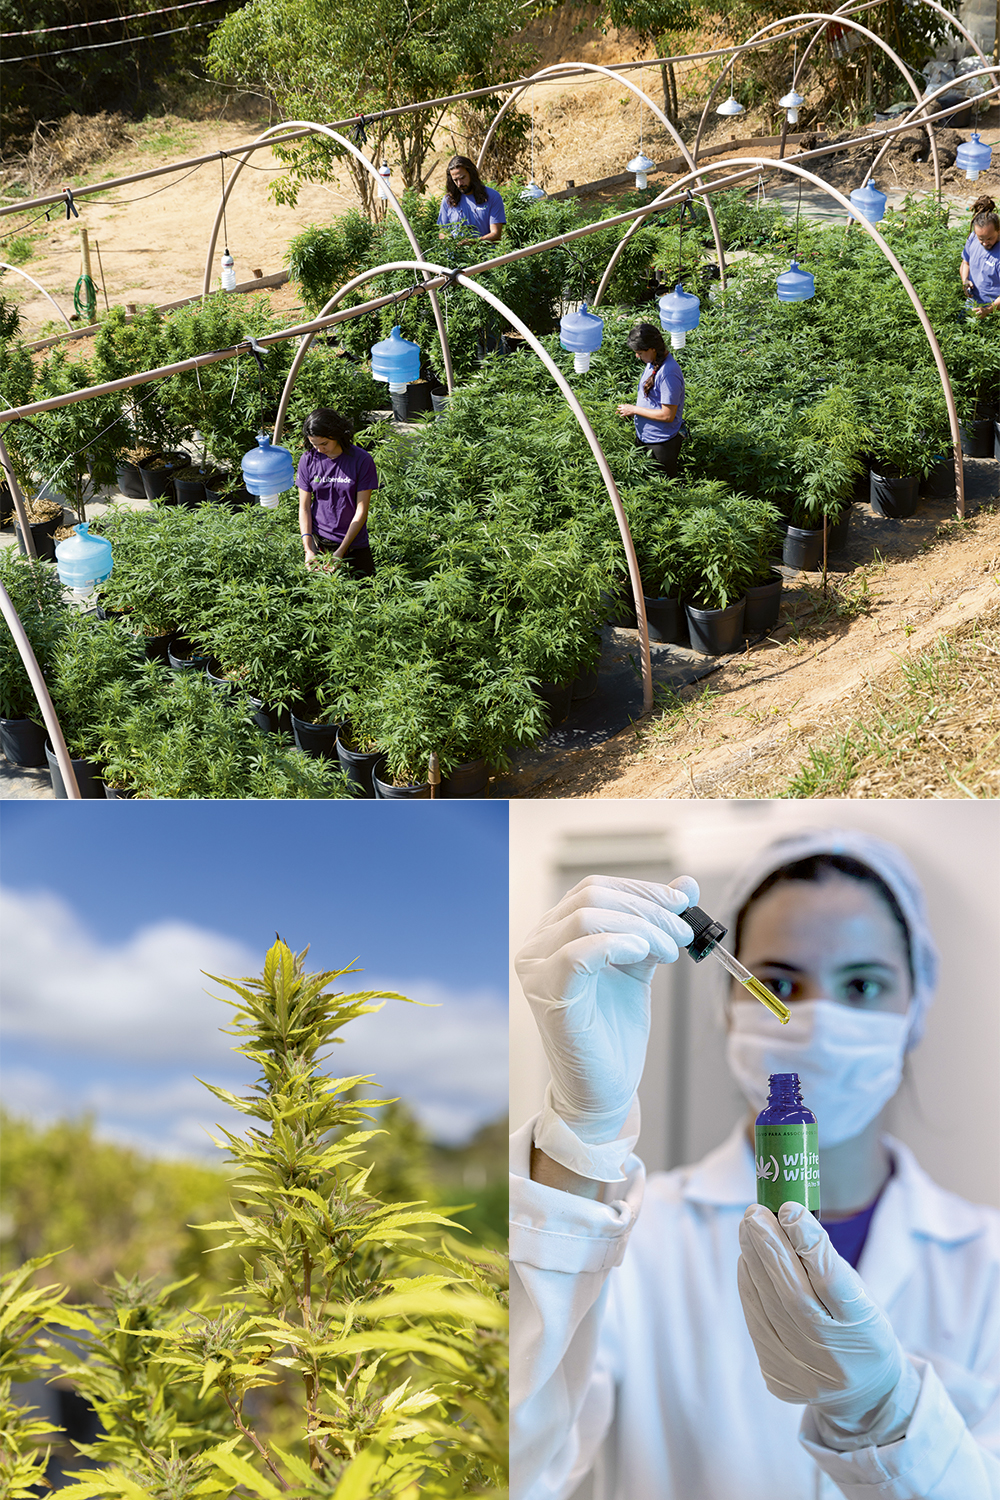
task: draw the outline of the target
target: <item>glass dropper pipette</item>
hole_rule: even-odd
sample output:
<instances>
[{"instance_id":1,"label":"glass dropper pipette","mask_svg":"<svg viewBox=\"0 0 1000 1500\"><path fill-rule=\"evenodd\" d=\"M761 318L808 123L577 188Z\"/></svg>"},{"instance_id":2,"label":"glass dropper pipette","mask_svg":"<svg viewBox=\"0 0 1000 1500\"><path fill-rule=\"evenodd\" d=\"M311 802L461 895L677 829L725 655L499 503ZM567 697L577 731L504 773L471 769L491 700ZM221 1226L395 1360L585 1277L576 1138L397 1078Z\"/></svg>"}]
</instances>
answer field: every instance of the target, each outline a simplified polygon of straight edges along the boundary
<instances>
[{"instance_id":1,"label":"glass dropper pipette","mask_svg":"<svg viewBox=\"0 0 1000 1500\"><path fill-rule=\"evenodd\" d=\"M721 962L727 971L784 1024L790 1020L791 1012L771 991L720 944L721 938L726 935L727 929L709 916L697 906L692 906L680 914L681 919L690 925L695 937L686 950L697 963L711 953Z\"/></svg>"}]
</instances>

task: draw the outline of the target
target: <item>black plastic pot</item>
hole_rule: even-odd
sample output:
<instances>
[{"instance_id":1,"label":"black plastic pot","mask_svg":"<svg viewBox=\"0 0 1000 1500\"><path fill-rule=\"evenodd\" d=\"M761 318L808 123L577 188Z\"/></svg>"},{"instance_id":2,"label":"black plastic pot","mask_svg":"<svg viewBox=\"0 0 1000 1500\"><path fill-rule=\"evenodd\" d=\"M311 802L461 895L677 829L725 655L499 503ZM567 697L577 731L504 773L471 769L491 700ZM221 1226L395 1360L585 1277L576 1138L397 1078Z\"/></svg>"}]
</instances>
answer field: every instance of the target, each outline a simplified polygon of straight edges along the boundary
<instances>
[{"instance_id":1,"label":"black plastic pot","mask_svg":"<svg viewBox=\"0 0 1000 1500\"><path fill-rule=\"evenodd\" d=\"M152 636L142 636L147 659L168 661L170 647L176 637L176 631L170 631L163 634Z\"/></svg>"},{"instance_id":2,"label":"black plastic pot","mask_svg":"<svg viewBox=\"0 0 1000 1500\"><path fill-rule=\"evenodd\" d=\"M220 496L220 503L227 505L236 510L241 510L258 504L258 498L244 488L240 487ZM212 499L211 494L206 490L206 499Z\"/></svg>"},{"instance_id":3,"label":"black plastic pot","mask_svg":"<svg viewBox=\"0 0 1000 1500\"><path fill-rule=\"evenodd\" d=\"M956 492L956 479L953 451L937 458L919 487L920 498L937 499L945 499L953 497Z\"/></svg>"},{"instance_id":4,"label":"black plastic pot","mask_svg":"<svg viewBox=\"0 0 1000 1500\"><path fill-rule=\"evenodd\" d=\"M383 751L361 752L353 748L347 731L344 727L337 735L336 742L337 756L357 797L372 799L376 796L373 783L373 769L384 753Z\"/></svg>"},{"instance_id":5,"label":"black plastic pot","mask_svg":"<svg viewBox=\"0 0 1000 1500\"><path fill-rule=\"evenodd\" d=\"M773 629L777 623L779 615L783 580L780 575L776 575L770 582L748 588L746 594L746 604L744 620L744 633L748 636L756 636Z\"/></svg>"},{"instance_id":6,"label":"black plastic pot","mask_svg":"<svg viewBox=\"0 0 1000 1500\"><path fill-rule=\"evenodd\" d=\"M39 559L55 560L56 555L54 533L63 523L61 517L54 517L48 520L39 522L29 522L29 527L34 543L36 554ZM19 522L15 522L15 527L18 547L21 555L28 556Z\"/></svg>"},{"instance_id":7,"label":"black plastic pot","mask_svg":"<svg viewBox=\"0 0 1000 1500\"><path fill-rule=\"evenodd\" d=\"M291 717L292 732L296 746L304 753L312 758L338 759L337 748L337 735L344 726L343 721L328 723L316 723L301 719L293 713Z\"/></svg>"},{"instance_id":8,"label":"black plastic pot","mask_svg":"<svg viewBox=\"0 0 1000 1500\"><path fill-rule=\"evenodd\" d=\"M399 786L383 781L378 774L385 766L386 757L384 753L377 758L373 771L373 788L375 798L381 800L397 800L430 799L430 786L427 782L420 784L410 784Z\"/></svg>"},{"instance_id":9,"label":"black plastic pot","mask_svg":"<svg viewBox=\"0 0 1000 1500\"><path fill-rule=\"evenodd\" d=\"M827 551L829 556L839 553L846 547L850 525L851 513L848 505L838 519L834 520L827 519Z\"/></svg>"},{"instance_id":10,"label":"black plastic pot","mask_svg":"<svg viewBox=\"0 0 1000 1500\"><path fill-rule=\"evenodd\" d=\"M599 666L595 664L593 668L578 672L571 682L571 702L583 701L590 698L596 692L599 680Z\"/></svg>"},{"instance_id":11,"label":"black plastic pot","mask_svg":"<svg viewBox=\"0 0 1000 1500\"><path fill-rule=\"evenodd\" d=\"M121 493L128 498L137 499L145 498L145 490L139 465L125 461L116 466L116 477L118 486ZM157 454L148 454L147 460L162 456Z\"/></svg>"},{"instance_id":12,"label":"black plastic pot","mask_svg":"<svg viewBox=\"0 0 1000 1500\"><path fill-rule=\"evenodd\" d=\"M286 709L279 709L266 703L252 694L248 694L248 698L253 711L251 716L255 724L265 732L276 733L291 733L291 713Z\"/></svg>"},{"instance_id":13,"label":"black plastic pot","mask_svg":"<svg viewBox=\"0 0 1000 1500\"><path fill-rule=\"evenodd\" d=\"M432 405L436 416L441 416L447 411L450 398L446 391L442 392L432 391L431 394Z\"/></svg>"},{"instance_id":14,"label":"black plastic pot","mask_svg":"<svg viewBox=\"0 0 1000 1500\"><path fill-rule=\"evenodd\" d=\"M634 600L630 585L626 580L614 594L602 592L602 599L607 611L607 619L613 624L632 629L637 628L637 619Z\"/></svg>"},{"instance_id":15,"label":"black plastic pot","mask_svg":"<svg viewBox=\"0 0 1000 1500\"><path fill-rule=\"evenodd\" d=\"M786 566L803 571L813 571L822 566L823 544L823 530L799 528L789 525L785 537L782 549L782 560Z\"/></svg>"},{"instance_id":16,"label":"black plastic pot","mask_svg":"<svg viewBox=\"0 0 1000 1500\"><path fill-rule=\"evenodd\" d=\"M207 653L200 650L190 642L179 636L174 638L168 646L167 657L170 667L179 671L189 670L204 671L208 665L210 659Z\"/></svg>"},{"instance_id":17,"label":"black plastic pot","mask_svg":"<svg viewBox=\"0 0 1000 1500\"><path fill-rule=\"evenodd\" d=\"M1000 421L994 421L994 448L993 457L1000 461ZM953 485L954 488L954 480Z\"/></svg>"},{"instance_id":18,"label":"black plastic pot","mask_svg":"<svg viewBox=\"0 0 1000 1500\"><path fill-rule=\"evenodd\" d=\"M46 765L45 747L46 737L46 728L29 718L11 719L0 718L0 748L8 763L23 767L40 767Z\"/></svg>"},{"instance_id":19,"label":"black plastic pot","mask_svg":"<svg viewBox=\"0 0 1000 1500\"><path fill-rule=\"evenodd\" d=\"M165 496L173 483L173 473L180 468L187 467L190 463L190 455L179 452L170 452L159 456L164 460L163 465L152 470L140 464L138 470L142 480L145 498L151 500Z\"/></svg>"},{"instance_id":20,"label":"black plastic pot","mask_svg":"<svg viewBox=\"0 0 1000 1500\"><path fill-rule=\"evenodd\" d=\"M692 649L707 655L717 656L743 650L743 632L745 613L745 599L741 598L725 609L704 609L688 603L685 607L688 620Z\"/></svg>"},{"instance_id":21,"label":"black plastic pot","mask_svg":"<svg viewBox=\"0 0 1000 1500\"><path fill-rule=\"evenodd\" d=\"M853 486L851 498L852 503L867 503L870 498L870 479L871 455L863 454L858 456L863 466L860 472L854 476Z\"/></svg>"},{"instance_id":22,"label":"black plastic pot","mask_svg":"<svg viewBox=\"0 0 1000 1500\"><path fill-rule=\"evenodd\" d=\"M173 482L176 504L192 509L197 508L205 502L206 494L206 486L202 480L195 480L175 478Z\"/></svg>"},{"instance_id":23,"label":"black plastic pot","mask_svg":"<svg viewBox=\"0 0 1000 1500\"><path fill-rule=\"evenodd\" d=\"M477 798L482 796L488 785L490 774L490 767L487 758L481 758L476 760L460 764L453 769L449 776L442 779L439 790L442 798Z\"/></svg>"},{"instance_id":24,"label":"black plastic pot","mask_svg":"<svg viewBox=\"0 0 1000 1500\"><path fill-rule=\"evenodd\" d=\"M103 785L97 767L84 759L71 758L71 762L80 792L81 798L91 800L105 800ZM68 800L62 776L51 744L46 739L45 753L51 779L55 799Z\"/></svg>"},{"instance_id":25,"label":"black plastic pot","mask_svg":"<svg viewBox=\"0 0 1000 1500\"><path fill-rule=\"evenodd\" d=\"M135 793L121 788L104 783L104 795L107 800L135 800Z\"/></svg>"},{"instance_id":26,"label":"black plastic pot","mask_svg":"<svg viewBox=\"0 0 1000 1500\"><path fill-rule=\"evenodd\" d=\"M967 456L977 458L992 458L994 454L994 417L990 416L978 418L968 423L960 424L960 430L963 453Z\"/></svg>"},{"instance_id":27,"label":"black plastic pot","mask_svg":"<svg viewBox=\"0 0 1000 1500\"><path fill-rule=\"evenodd\" d=\"M228 693L233 691L237 685L232 679L216 674L220 664L215 658L210 658L205 670L208 680L216 691Z\"/></svg>"},{"instance_id":28,"label":"black plastic pot","mask_svg":"<svg viewBox=\"0 0 1000 1500\"><path fill-rule=\"evenodd\" d=\"M884 518L906 518L912 516L917 506L919 494L919 476L914 475L898 476L880 473L873 469L871 475L871 505L876 514Z\"/></svg>"},{"instance_id":29,"label":"black plastic pot","mask_svg":"<svg viewBox=\"0 0 1000 1500\"><path fill-rule=\"evenodd\" d=\"M9 486L6 482L0 482L0 527L5 527L11 522L15 514L13 499Z\"/></svg>"},{"instance_id":30,"label":"black plastic pot","mask_svg":"<svg viewBox=\"0 0 1000 1500\"><path fill-rule=\"evenodd\" d=\"M656 629L661 642L672 644L686 644L688 640L687 622L683 607L679 599L665 596L653 598L643 596L648 624Z\"/></svg>"},{"instance_id":31,"label":"black plastic pot","mask_svg":"<svg viewBox=\"0 0 1000 1500\"><path fill-rule=\"evenodd\" d=\"M433 409L431 385L426 379L408 384L406 393L390 393L393 412L395 419L405 422Z\"/></svg>"},{"instance_id":32,"label":"black plastic pot","mask_svg":"<svg viewBox=\"0 0 1000 1500\"><path fill-rule=\"evenodd\" d=\"M558 683L547 682L536 684L535 694L542 700L546 707L549 726L553 727L564 721L570 710L572 699L572 679Z\"/></svg>"}]
</instances>

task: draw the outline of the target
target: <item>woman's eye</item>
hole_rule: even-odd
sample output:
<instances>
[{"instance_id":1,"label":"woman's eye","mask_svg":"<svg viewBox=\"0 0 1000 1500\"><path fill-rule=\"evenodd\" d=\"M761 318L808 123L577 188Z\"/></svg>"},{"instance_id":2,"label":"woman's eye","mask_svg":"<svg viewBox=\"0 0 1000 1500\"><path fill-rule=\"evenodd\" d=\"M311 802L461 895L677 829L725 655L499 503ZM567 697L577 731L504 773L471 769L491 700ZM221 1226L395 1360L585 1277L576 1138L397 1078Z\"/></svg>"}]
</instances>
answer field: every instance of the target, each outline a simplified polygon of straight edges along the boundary
<instances>
[{"instance_id":1,"label":"woman's eye","mask_svg":"<svg viewBox=\"0 0 1000 1500\"><path fill-rule=\"evenodd\" d=\"M847 981L845 988L845 994L850 999L858 1001L865 1001L877 999L882 995L885 987L880 981L859 977Z\"/></svg>"},{"instance_id":2,"label":"woman's eye","mask_svg":"<svg viewBox=\"0 0 1000 1500\"><path fill-rule=\"evenodd\" d=\"M782 977L771 977L763 980L764 985L779 999L786 1000L792 995L793 985L790 979Z\"/></svg>"}]
</instances>

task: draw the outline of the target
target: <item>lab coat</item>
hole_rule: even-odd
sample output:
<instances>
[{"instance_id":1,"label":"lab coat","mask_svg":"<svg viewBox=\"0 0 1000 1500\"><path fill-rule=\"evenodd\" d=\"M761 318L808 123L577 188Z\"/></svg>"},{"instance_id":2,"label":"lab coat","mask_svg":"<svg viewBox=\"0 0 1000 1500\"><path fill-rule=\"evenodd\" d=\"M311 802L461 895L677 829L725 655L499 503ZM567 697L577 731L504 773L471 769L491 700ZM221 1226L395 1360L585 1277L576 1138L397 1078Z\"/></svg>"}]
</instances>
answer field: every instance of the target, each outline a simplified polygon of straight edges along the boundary
<instances>
[{"instance_id":1,"label":"lab coat","mask_svg":"<svg viewBox=\"0 0 1000 1500\"><path fill-rule=\"evenodd\" d=\"M920 1395L905 1437L895 1444L840 1453L823 1446L807 1408L781 1402L765 1388L737 1290L738 1229L745 1207L756 1199L754 1161L741 1122L725 1142L696 1165L650 1176L643 1203L644 1168L635 1155L625 1162L626 1181L610 1189L617 1201L602 1205L529 1181L532 1121L512 1138L511 1176L513 1500L566 1500L592 1468L597 1500L820 1500L1000 1500L1000 1212L968 1203L931 1182L905 1145L883 1138L896 1166L876 1208L858 1269L871 1295L881 1305L921 1377Z\"/></svg>"}]
</instances>

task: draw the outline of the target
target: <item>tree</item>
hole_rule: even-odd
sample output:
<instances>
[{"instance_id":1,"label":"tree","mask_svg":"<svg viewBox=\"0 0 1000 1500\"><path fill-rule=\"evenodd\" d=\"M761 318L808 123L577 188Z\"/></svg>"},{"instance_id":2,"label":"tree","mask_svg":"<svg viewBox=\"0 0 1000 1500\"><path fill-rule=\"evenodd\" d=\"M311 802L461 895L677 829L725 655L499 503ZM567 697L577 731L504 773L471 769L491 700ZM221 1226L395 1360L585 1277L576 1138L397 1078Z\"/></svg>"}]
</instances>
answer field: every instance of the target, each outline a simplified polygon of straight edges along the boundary
<instances>
[{"instance_id":1,"label":"tree","mask_svg":"<svg viewBox=\"0 0 1000 1500\"><path fill-rule=\"evenodd\" d=\"M207 64L215 76L271 95L286 118L321 121L358 115L368 116L412 102L449 95L483 86L527 65L527 52L513 43L531 5L513 8L501 0L370 0L363 5L327 6L320 0L251 0L213 32ZM448 111L447 106L381 120L366 120L356 133L358 142L376 165L387 157L405 186L424 192L428 176L427 161L434 135ZM327 138L318 136L274 150L290 169L272 188L278 202L294 203L301 182L334 180L339 167L346 164L366 212L372 212L375 180L348 152ZM524 133L524 118L513 111L509 131Z\"/></svg>"}]
</instances>

